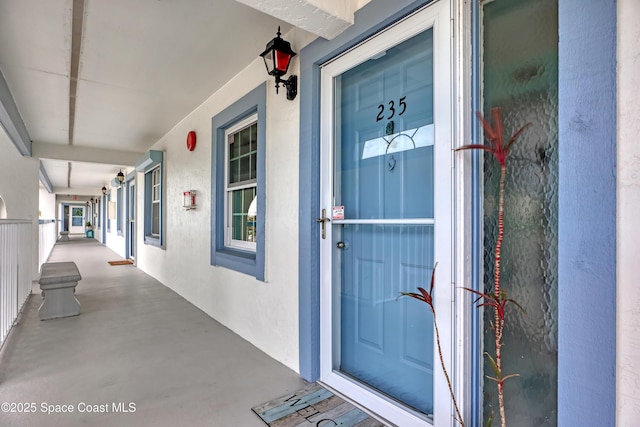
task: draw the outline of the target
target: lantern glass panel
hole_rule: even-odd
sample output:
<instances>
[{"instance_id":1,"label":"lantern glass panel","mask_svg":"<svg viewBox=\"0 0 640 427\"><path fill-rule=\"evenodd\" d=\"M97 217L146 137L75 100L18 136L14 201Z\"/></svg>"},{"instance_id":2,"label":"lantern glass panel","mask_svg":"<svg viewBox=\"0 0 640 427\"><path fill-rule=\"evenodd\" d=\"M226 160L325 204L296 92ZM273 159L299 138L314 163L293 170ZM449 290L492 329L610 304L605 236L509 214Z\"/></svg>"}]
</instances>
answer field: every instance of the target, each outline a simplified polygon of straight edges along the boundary
<instances>
[{"instance_id":1,"label":"lantern glass panel","mask_svg":"<svg viewBox=\"0 0 640 427\"><path fill-rule=\"evenodd\" d=\"M275 51L275 69L282 74L286 74L291 59L291 55L285 52Z\"/></svg>"}]
</instances>

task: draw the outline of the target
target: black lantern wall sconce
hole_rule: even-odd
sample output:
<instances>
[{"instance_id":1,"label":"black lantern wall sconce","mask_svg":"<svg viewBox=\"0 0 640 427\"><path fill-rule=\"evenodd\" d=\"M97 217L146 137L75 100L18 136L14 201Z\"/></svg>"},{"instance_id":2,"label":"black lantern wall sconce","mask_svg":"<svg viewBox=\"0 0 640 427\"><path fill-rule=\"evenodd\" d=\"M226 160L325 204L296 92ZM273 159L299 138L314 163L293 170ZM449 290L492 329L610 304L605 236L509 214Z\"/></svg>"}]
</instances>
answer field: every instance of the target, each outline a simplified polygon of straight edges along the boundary
<instances>
[{"instance_id":1,"label":"black lantern wall sconce","mask_svg":"<svg viewBox=\"0 0 640 427\"><path fill-rule=\"evenodd\" d=\"M286 95L288 100L294 100L297 95L297 76L291 75L286 81L280 78L287 73L291 60L296 54L291 48L291 44L281 38L280 26L278 28L277 36L267 44L265 50L260 55L263 59L269 75L274 76L275 80L276 94L281 83L286 89Z\"/></svg>"},{"instance_id":2,"label":"black lantern wall sconce","mask_svg":"<svg viewBox=\"0 0 640 427\"><path fill-rule=\"evenodd\" d=\"M121 169L116 176L116 177L119 183L122 184L124 182L125 178L125 177Z\"/></svg>"},{"instance_id":3,"label":"black lantern wall sconce","mask_svg":"<svg viewBox=\"0 0 640 427\"><path fill-rule=\"evenodd\" d=\"M103 195L106 195L107 191L107 189L104 185L101 190Z\"/></svg>"}]
</instances>

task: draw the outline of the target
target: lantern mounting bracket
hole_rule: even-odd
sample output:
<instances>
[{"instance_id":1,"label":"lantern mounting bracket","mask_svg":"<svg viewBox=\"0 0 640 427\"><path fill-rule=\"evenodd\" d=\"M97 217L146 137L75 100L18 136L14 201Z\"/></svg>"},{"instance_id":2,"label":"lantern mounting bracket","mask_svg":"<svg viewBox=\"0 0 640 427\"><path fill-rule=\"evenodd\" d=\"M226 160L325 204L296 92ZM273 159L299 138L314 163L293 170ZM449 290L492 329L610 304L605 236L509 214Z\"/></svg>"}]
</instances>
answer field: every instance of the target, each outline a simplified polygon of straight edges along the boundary
<instances>
[{"instance_id":1,"label":"lantern mounting bracket","mask_svg":"<svg viewBox=\"0 0 640 427\"><path fill-rule=\"evenodd\" d=\"M276 93L278 93L279 85L282 84L286 89L286 96L288 100L294 100L297 95L297 76L291 74L287 80L283 80L278 76L276 76L276 83L275 85L276 89Z\"/></svg>"}]
</instances>

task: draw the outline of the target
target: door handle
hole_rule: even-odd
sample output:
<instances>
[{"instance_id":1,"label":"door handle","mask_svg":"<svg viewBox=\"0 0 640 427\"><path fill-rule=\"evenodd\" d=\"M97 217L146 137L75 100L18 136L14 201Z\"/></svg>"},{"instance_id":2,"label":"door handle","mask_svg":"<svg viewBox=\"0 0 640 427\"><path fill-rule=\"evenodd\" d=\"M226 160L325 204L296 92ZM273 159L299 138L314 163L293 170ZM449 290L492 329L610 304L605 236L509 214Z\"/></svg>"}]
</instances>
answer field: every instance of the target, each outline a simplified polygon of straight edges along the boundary
<instances>
[{"instance_id":1,"label":"door handle","mask_svg":"<svg viewBox=\"0 0 640 427\"><path fill-rule=\"evenodd\" d=\"M322 209L322 214L321 218L317 218L316 221L317 223L321 224L321 235L322 239L326 239L326 222L330 222L330 220L326 215L326 209Z\"/></svg>"}]
</instances>

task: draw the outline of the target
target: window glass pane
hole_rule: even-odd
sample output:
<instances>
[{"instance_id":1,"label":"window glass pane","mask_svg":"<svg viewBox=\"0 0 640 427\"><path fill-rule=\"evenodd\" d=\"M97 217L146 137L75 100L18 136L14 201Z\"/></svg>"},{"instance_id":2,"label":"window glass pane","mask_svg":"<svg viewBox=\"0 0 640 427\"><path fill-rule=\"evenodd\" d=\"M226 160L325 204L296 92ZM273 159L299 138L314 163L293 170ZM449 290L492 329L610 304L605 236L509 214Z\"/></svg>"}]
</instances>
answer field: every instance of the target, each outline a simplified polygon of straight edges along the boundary
<instances>
[{"instance_id":1,"label":"window glass pane","mask_svg":"<svg viewBox=\"0 0 640 427\"><path fill-rule=\"evenodd\" d=\"M504 235L501 264L501 281L508 296L524 307L524 313L513 306L507 308L507 324L503 334L502 361L504 374L520 374L517 378L505 382L505 396L509 426L557 426L557 365L558 219L558 0L488 2L484 7L483 56L485 115L494 107L502 107L506 141L519 128L530 121L533 125L521 135L512 147L507 165L505 188ZM495 258L495 243L498 232L497 209L499 194L500 167L492 157L484 155L484 276L485 290L492 290ZM491 380L484 380L484 419L498 408L497 385ZM493 355L495 345L492 331L485 327L484 348ZM493 311L485 310L484 324L488 326L493 319ZM493 375L493 369L485 362L484 373Z\"/></svg>"},{"instance_id":2,"label":"window glass pane","mask_svg":"<svg viewBox=\"0 0 640 427\"><path fill-rule=\"evenodd\" d=\"M250 156L244 156L240 158L240 173L239 180L240 182L245 181L251 179L250 162Z\"/></svg>"},{"instance_id":3,"label":"window glass pane","mask_svg":"<svg viewBox=\"0 0 640 427\"><path fill-rule=\"evenodd\" d=\"M251 129L253 126L250 127L243 130L239 132L240 138L240 155L242 155L246 154L250 151L251 147Z\"/></svg>"},{"instance_id":4,"label":"window glass pane","mask_svg":"<svg viewBox=\"0 0 640 427\"><path fill-rule=\"evenodd\" d=\"M250 127L251 133L251 137L250 135L251 141L251 151L255 152L256 150L257 152L257 125L254 125Z\"/></svg>"},{"instance_id":5,"label":"window glass pane","mask_svg":"<svg viewBox=\"0 0 640 427\"><path fill-rule=\"evenodd\" d=\"M252 187L238 190L231 191L231 201L232 205L231 210L231 220L232 228L231 232L233 240L248 241L255 241L255 217L249 217L248 214L250 206L256 194L256 187Z\"/></svg>"},{"instance_id":6,"label":"window glass pane","mask_svg":"<svg viewBox=\"0 0 640 427\"><path fill-rule=\"evenodd\" d=\"M236 134L231 134L233 135L229 135L228 142L229 140L229 156L230 158L234 158L238 156L239 154L239 144L235 141Z\"/></svg>"},{"instance_id":7,"label":"window glass pane","mask_svg":"<svg viewBox=\"0 0 640 427\"><path fill-rule=\"evenodd\" d=\"M232 192L232 214L237 214L242 213L242 198L243 194L242 190L237 190Z\"/></svg>"},{"instance_id":8,"label":"window glass pane","mask_svg":"<svg viewBox=\"0 0 640 427\"><path fill-rule=\"evenodd\" d=\"M253 153L250 157L250 168L249 166L250 172L250 178L248 179L256 179L257 177L257 172L256 168L257 162L257 153Z\"/></svg>"},{"instance_id":9,"label":"window glass pane","mask_svg":"<svg viewBox=\"0 0 640 427\"><path fill-rule=\"evenodd\" d=\"M252 201L255 194L255 187L251 187L253 188L248 188L244 190L243 199L243 211L246 215L247 214Z\"/></svg>"},{"instance_id":10,"label":"window glass pane","mask_svg":"<svg viewBox=\"0 0 640 427\"><path fill-rule=\"evenodd\" d=\"M232 226L233 232L233 237L231 237L235 240L244 240L243 237L243 219L242 215L234 215L233 218Z\"/></svg>"},{"instance_id":11,"label":"window glass pane","mask_svg":"<svg viewBox=\"0 0 640 427\"><path fill-rule=\"evenodd\" d=\"M229 182L232 183L236 183L241 181L240 176L240 161L239 159L235 159L230 162L229 171Z\"/></svg>"},{"instance_id":12,"label":"window glass pane","mask_svg":"<svg viewBox=\"0 0 640 427\"><path fill-rule=\"evenodd\" d=\"M160 229L160 206L159 202L155 202L153 203L152 204L152 216L151 233L155 235L159 235Z\"/></svg>"},{"instance_id":13,"label":"window glass pane","mask_svg":"<svg viewBox=\"0 0 640 427\"><path fill-rule=\"evenodd\" d=\"M233 184L252 180L256 178L257 142L257 124L254 124L235 133L229 137L229 141L235 141L229 147L228 156L229 178L229 184Z\"/></svg>"}]
</instances>

